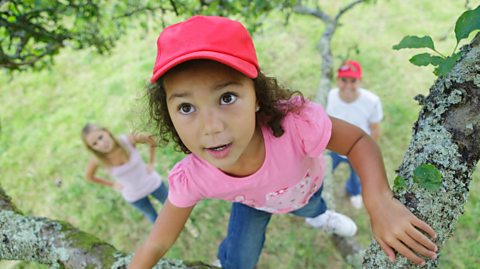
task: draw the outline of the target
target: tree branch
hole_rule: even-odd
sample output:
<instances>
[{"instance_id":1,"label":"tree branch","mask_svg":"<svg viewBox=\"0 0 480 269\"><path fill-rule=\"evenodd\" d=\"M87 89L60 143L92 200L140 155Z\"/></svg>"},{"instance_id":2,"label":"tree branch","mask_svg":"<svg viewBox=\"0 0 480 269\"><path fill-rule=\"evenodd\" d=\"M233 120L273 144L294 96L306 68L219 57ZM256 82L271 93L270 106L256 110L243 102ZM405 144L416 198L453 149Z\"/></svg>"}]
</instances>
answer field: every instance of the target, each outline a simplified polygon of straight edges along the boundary
<instances>
[{"instance_id":1,"label":"tree branch","mask_svg":"<svg viewBox=\"0 0 480 269\"><path fill-rule=\"evenodd\" d=\"M305 6L300 2L302 1L298 1L292 8L293 12L300 14L309 15L313 16L320 19L321 20L326 23L332 23L333 19L327 14L320 9L318 8L312 8Z\"/></svg>"},{"instance_id":2,"label":"tree branch","mask_svg":"<svg viewBox=\"0 0 480 269\"><path fill-rule=\"evenodd\" d=\"M0 185L0 260L18 260L31 261L48 265L54 268L76 269L93 268L103 269L107 268L118 269L125 269L131 259L131 256L117 250L111 245L102 241L96 237L79 230L68 223L44 218L25 216L18 211ZM153 269L186 269L215 268L200 262L188 263L178 260L165 260L161 259Z\"/></svg>"},{"instance_id":3,"label":"tree branch","mask_svg":"<svg viewBox=\"0 0 480 269\"><path fill-rule=\"evenodd\" d=\"M463 55L447 76L438 78L430 90L430 94L422 101L423 106L418 119L414 125L412 137L402 163L397 171L398 175L405 179L406 185L395 191L395 196L417 216L428 223L437 233L436 243L440 250L443 245L453 232L458 218L463 212L463 208L467 198L469 187L474 169L480 158L480 106L480 81L477 76L480 71L480 33L472 42L461 49ZM395 263L391 263L375 241L367 252L363 265L367 268L417 268L404 257L399 257ZM442 183L439 191L430 191L422 188L412 180L413 171L419 166L426 163L434 165L440 172L442 176ZM425 268L433 268L438 266L439 259L433 261L428 259Z\"/></svg>"},{"instance_id":4,"label":"tree branch","mask_svg":"<svg viewBox=\"0 0 480 269\"><path fill-rule=\"evenodd\" d=\"M346 7L341 8L335 17L334 21L338 22L338 21L343 14L358 4L359 4L366 1L364 0L355 0L345 6Z\"/></svg>"},{"instance_id":5,"label":"tree branch","mask_svg":"<svg viewBox=\"0 0 480 269\"><path fill-rule=\"evenodd\" d=\"M128 17L130 17L135 14L139 13L148 12L146 11L153 12L159 10L160 10L163 12L172 10L165 8L162 6L150 7L152 6L141 6L143 7L138 7L130 10L124 13L113 17L113 19L122 19Z\"/></svg>"}]
</instances>

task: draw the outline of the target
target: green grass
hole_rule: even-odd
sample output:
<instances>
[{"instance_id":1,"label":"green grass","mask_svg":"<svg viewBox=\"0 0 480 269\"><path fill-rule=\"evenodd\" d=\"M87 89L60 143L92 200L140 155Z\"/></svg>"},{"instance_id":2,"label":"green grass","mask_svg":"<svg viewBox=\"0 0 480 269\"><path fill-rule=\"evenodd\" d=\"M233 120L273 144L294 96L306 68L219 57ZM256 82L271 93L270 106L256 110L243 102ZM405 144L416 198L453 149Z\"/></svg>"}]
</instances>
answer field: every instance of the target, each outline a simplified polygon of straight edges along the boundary
<instances>
[{"instance_id":1,"label":"green grass","mask_svg":"<svg viewBox=\"0 0 480 269\"><path fill-rule=\"evenodd\" d=\"M65 50L57 57L55 67L41 72L16 74L12 79L3 73L0 79L0 89L2 131L0 137L0 183L21 210L27 214L65 220L85 231L91 233L125 251L133 251L149 232L150 224L115 192L84 180L83 171L89 157L80 140L80 131L85 122L90 121L108 126L115 134L145 129L145 101L143 97L144 87L150 76L155 54L155 42L160 26L146 33L134 28L119 42L110 55L100 56L88 50L80 51ZM413 99L416 94L426 94L434 79L431 68L418 68L407 61L416 51L394 51L390 48L405 35L418 35L431 34L441 51L450 52L455 44L452 32L444 42L436 41L450 29L463 10L463 1L409 1L379 1L378 5L360 5L344 16L333 40L332 47L335 57L344 56L353 45L359 46L360 54L350 56L361 61L364 68L364 85L382 98L385 116L382 126L381 145L389 178L394 179L394 171L400 164L411 134L411 127L420 109ZM314 95L319 81L320 57L315 47L323 31L323 24L313 18L293 15L288 26L283 26L280 17L272 16L261 32L254 37L261 66L266 73L277 76L283 84L302 91L308 96ZM306 227L302 219L282 215L273 217L268 229L267 241L258 268L347 268L325 234ZM186 229L166 257L208 261L215 259L217 246L225 234L229 212L229 203L210 200L199 202L191 218L191 224L200 234L194 238L190 229ZM476 268L480 261L480 252L477 247L480 241L480 226L479 175L475 174L464 215L460 218L454 235L444 247L441 256L441 268ZM335 175L336 183L334 189L337 209L352 216L359 225L358 240L366 246L371 239L368 217L365 210L354 211L348 204L341 188L347 175L346 167L340 167ZM156 168L165 178L172 165L183 157L170 147L160 147L156 153ZM0 268L39 268L34 263L2 262ZM339 4L333 4L328 7L329 12L338 8ZM147 148L141 148L142 153L147 157Z\"/></svg>"}]
</instances>

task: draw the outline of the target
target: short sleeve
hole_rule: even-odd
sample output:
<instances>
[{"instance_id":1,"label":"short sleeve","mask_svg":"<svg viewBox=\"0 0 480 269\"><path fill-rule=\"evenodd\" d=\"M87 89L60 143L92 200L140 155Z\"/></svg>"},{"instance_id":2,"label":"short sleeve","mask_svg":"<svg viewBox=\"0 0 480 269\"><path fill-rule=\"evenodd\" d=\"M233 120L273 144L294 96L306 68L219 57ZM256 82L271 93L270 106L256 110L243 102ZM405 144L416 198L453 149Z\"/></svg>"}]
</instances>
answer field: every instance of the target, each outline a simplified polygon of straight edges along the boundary
<instances>
[{"instance_id":1,"label":"short sleeve","mask_svg":"<svg viewBox=\"0 0 480 269\"><path fill-rule=\"evenodd\" d=\"M193 206L202 199L202 197L194 183L192 179L188 177L186 172L183 167L183 163L181 161L173 168L168 177L169 185L169 189L168 198L170 202L174 205L178 207L189 207Z\"/></svg>"},{"instance_id":2,"label":"short sleeve","mask_svg":"<svg viewBox=\"0 0 480 269\"><path fill-rule=\"evenodd\" d=\"M373 107L372 112L368 120L369 120L369 123L379 123L383 118L383 112L381 103L379 98L377 97L375 100Z\"/></svg>"},{"instance_id":3,"label":"short sleeve","mask_svg":"<svg viewBox=\"0 0 480 269\"><path fill-rule=\"evenodd\" d=\"M291 118L294 128L293 132L294 136L293 139L298 139L304 154L310 157L317 157L323 153L326 148L331 136L332 124L330 119L322 107L318 104L306 100L304 104L298 112L292 112Z\"/></svg>"}]
</instances>

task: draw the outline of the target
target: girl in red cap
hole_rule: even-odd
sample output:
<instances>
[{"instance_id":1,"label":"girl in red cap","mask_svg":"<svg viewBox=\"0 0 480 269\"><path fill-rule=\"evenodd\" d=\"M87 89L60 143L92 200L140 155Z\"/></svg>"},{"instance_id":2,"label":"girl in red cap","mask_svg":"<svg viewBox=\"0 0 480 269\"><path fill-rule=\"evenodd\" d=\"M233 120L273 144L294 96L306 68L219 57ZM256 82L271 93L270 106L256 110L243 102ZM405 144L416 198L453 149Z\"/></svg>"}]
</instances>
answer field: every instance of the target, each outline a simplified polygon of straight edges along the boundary
<instances>
[{"instance_id":1,"label":"girl in red cap","mask_svg":"<svg viewBox=\"0 0 480 269\"><path fill-rule=\"evenodd\" d=\"M222 242L217 255L221 266L228 269L251 269L255 267L264 244L266 228L272 214L290 213L306 218L307 224L341 236L353 236L357 230L354 222L344 215L328 210L321 196L324 167L322 153L328 149L347 156L362 180L365 205L370 215L375 237L391 260L395 259L394 249L419 265L425 262L419 255L435 258L437 247L422 231L434 238L436 234L431 227L416 217L394 198L388 185L380 151L373 140L361 129L339 119L328 117L322 107L303 98L300 92L293 92L280 86L274 78L264 75L260 70L252 40L246 29L238 22L220 17L196 16L164 29L157 41L158 52L149 91L150 111L164 140L172 139L187 156L175 165L169 175L169 196L149 236L134 256L129 268L150 268L168 251L179 235L196 203L205 198L221 199L233 202L227 236Z\"/></svg>"},{"instance_id":2,"label":"girl in red cap","mask_svg":"<svg viewBox=\"0 0 480 269\"><path fill-rule=\"evenodd\" d=\"M154 161L154 150L155 142L151 136L144 134L140 134L122 135L118 137L113 136L109 130L94 124L87 123L82 130L82 139L86 147L94 156L89 162L86 168L85 175L88 180L102 185L110 187L121 193L124 199L134 207L144 214L147 219L152 223L157 219L157 213L147 197L151 195L163 204L168 196L168 189L161 179L160 175L153 169ZM149 163L145 164L135 146L138 143L150 145L150 156ZM105 167L108 173L114 180L113 182L95 175L99 167Z\"/></svg>"}]
</instances>

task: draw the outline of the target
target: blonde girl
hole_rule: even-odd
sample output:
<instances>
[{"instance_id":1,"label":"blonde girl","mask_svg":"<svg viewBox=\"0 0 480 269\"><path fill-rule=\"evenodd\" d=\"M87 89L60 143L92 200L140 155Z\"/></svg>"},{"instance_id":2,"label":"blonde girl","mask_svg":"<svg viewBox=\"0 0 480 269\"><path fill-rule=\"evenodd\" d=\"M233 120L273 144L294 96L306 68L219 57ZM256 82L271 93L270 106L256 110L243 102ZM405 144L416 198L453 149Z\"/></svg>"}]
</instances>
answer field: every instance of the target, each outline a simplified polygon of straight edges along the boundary
<instances>
[{"instance_id":1,"label":"blonde girl","mask_svg":"<svg viewBox=\"0 0 480 269\"><path fill-rule=\"evenodd\" d=\"M157 213L147 196L151 195L163 204L168 196L168 189L162 181L160 176L154 169L154 153L155 141L151 136L144 134L121 135L117 138L107 129L88 122L82 130L82 139L87 149L93 156L87 165L85 172L85 176L89 181L109 187L121 193L124 199L134 207L143 213L150 222L154 223L157 217ZM148 164L143 161L136 147L137 144L148 144L150 148L150 156ZM104 167L108 173L114 180L107 180L96 175L96 173L99 167Z\"/></svg>"}]
</instances>

